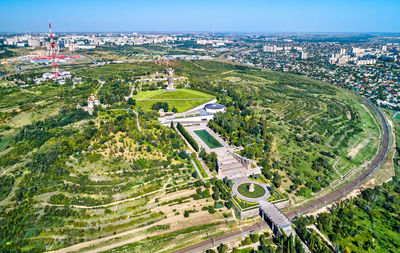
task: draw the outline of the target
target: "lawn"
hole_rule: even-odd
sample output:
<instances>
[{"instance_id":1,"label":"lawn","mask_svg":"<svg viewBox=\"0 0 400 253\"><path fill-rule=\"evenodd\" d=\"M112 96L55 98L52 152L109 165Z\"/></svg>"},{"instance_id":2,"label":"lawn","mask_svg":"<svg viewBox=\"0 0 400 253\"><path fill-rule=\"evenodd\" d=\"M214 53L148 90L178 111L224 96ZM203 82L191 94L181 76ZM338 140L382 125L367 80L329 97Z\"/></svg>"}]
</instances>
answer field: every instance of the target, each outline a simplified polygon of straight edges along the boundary
<instances>
[{"instance_id":1,"label":"lawn","mask_svg":"<svg viewBox=\"0 0 400 253\"><path fill-rule=\"evenodd\" d=\"M201 98L208 99L212 99L215 97L214 96L209 94L194 90L186 89L178 89L177 91L163 92L165 93L158 94L149 98L150 99L161 99L159 100L168 99L203 99Z\"/></svg>"},{"instance_id":2,"label":"lawn","mask_svg":"<svg viewBox=\"0 0 400 253\"><path fill-rule=\"evenodd\" d=\"M253 198L257 198L262 197L265 193L265 189L260 186L256 184L254 184L254 190L253 192L249 192L249 189L250 183L246 183L239 185L238 190L239 193L246 197Z\"/></svg>"},{"instance_id":3,"label":"lawn","mask_svg":"<svg viewBox=\"0 0 400 253\"><path fill-rule=\"evenodd\" d=\"M204 178L208 178L208 176L206 172L198 159L195 153L194 154L193 152L191 156L193 160L197 166L200 172L202 177Z\"/></svg>"},{"instance_id":4,"label":"lawn","mask_svg":"<svg viewBox=\"0 0 400 253\"><path fill-rule=\"evenodd\" d=\"M252 209L258 206L258 203L254 202L249 202L241 199L234 195L232 199L234 204L241 209L244 210Z\"/></svg>"},{"instance_id":5,"label":"lawn","mask_svg":"<svg viewBox=\"0 0 400 253\"><path fill-rule=\"evenodd\" d=\"M151 97L156 96L165 92L164 90L153 90L149 91L140 91L135 95L132 96L132 98L138 100L145 99L149 99Z\"/></svg>"},{"instance_id":6,"label":"lawn","mask_svg":"<svg viewBox=\"0 0 400 253\"><path fill-rule=\"evenodd\" d=\"M214 137L205 130L195 130L194 132L207 146L211 149L216 148L223 147L223 145L217 141Z\"/></svg>"},{"instance_id":7,"label":"lawn","mask_svg":"<svg viewBox=\"0 0 400 253\"><path fill-rule=\"evenodd\" d=\"M209 101L210 100L206 99L204 100L154 100L150 100L136 101L136 107L140 107L145 111L151 110L151 106L156 103L161 101L163 102L167 102L169 106L169 110L170 112L173 106L177 109L178 113L180 113L188 110L192 108L196 107Z\"/></svg>"},{"instance_id":8,"label":"lawn","mask_svg":"<svg viewBox=\"0 0 400 253\"><path fill-rule=\"evenodd\" d=\"M216 97L206 93L194 90L186 89L179 89L177 91L169 92L165 92L164 90L140 91L135 95L132 98L136 100L137 106L138 108L139 106L144 110L151 110L151 106L155 103L160 102L167 102L169 105L170 111L174 106L179 112L183 112L207 102Z\"/></svg>"}]
</instances>

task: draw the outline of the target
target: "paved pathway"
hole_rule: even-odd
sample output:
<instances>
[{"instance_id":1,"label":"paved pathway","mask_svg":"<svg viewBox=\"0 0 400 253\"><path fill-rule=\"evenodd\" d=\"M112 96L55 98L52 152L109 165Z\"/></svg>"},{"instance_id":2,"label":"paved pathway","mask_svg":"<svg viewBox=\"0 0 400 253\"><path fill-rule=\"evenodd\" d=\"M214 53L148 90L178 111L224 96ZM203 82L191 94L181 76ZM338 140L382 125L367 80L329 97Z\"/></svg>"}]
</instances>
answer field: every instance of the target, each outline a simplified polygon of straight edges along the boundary
<instances>
[{"instance_id":1,"label":"paved pathway","mask_svg":"<svg viewBox=\"0 0 400 253\"><path fill-rule=\"evenodd\" d=\"M137 123L137 127L140 132L142 132L139 122L138 113L132 109L131 110L136 116Z\"/></svg>"},{"instance_id":2,"label":"paved pathway","mask_svg":"<svg viewBox=\"0 0 400 253\"><path fill-rule=\"evenodd\" d=\"M335 248L331 241L313 224L311 225L309 225L306 227L312 229L316 232L329 244L332 248Z\"/></svg>"},{"instance_id":3,"label":"paved pathway","mask_svg":"<svg viewBox=\"0 0 400 253\"><path fill-rule=\"evenodd\" d=\"M192 158L191 161L191 162L200 178L204 183L205 181L205 177L204 179L201 173L199 168L198 168L196 164L193 160Z\"/></svg>"}]
</instances>

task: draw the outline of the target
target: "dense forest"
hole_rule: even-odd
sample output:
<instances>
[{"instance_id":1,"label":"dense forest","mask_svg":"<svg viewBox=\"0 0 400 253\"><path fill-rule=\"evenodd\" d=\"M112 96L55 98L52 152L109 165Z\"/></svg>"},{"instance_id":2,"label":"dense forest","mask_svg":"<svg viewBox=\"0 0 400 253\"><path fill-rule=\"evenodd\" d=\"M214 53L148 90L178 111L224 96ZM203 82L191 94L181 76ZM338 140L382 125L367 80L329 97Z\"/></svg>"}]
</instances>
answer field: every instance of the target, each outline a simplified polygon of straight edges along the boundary
<instances>
[{"instance_id":1,"label":"dense forest","mask_svg":"<svg viewBox=\"0 0 400 253\"><path fill-rule=\"evenodd\" d=\"M317 218L318 228L326 234L329 238L337 247L340 250L355 252L397 252L400 247L400 177L397 175L393 180L380 186L366 189L358 197L342 202L330 209L330 213L322 213Z\"/></svg>"},{"instance_id":2,"label":"dense forest","mask_svg":"<svg viewBox=\"0 0 400 253\"><path fill-rule=\"evenodd\" d=\"M109 83L100 89L98 96L98 98L102 104L113 104L117 102L123 101L124 97L128 95L130 91L129 85L125 82L119 80L117 81L113 81Z\"/></svg>"}]
</instances>

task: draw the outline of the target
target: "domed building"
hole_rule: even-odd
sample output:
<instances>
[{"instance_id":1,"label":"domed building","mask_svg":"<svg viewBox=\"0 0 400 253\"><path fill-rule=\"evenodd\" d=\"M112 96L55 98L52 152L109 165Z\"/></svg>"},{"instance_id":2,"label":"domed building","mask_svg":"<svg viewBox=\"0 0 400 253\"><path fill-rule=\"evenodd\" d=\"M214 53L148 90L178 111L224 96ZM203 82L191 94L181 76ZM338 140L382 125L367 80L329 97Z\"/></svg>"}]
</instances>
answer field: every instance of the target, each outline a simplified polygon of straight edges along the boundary
<instances>
[{"instance_id":1,"label":"domed building","mask_svg":"<svg viewBox=\"0 0 400 253\"><path fill-rule=\"evenodd\" d=\"M225 112L225 106L221 104L215 103L210 103L212 104L207 104L204 106L204 110L208 113L210 114L214 114L218 112Z\"/></svg>"}]
</instances>

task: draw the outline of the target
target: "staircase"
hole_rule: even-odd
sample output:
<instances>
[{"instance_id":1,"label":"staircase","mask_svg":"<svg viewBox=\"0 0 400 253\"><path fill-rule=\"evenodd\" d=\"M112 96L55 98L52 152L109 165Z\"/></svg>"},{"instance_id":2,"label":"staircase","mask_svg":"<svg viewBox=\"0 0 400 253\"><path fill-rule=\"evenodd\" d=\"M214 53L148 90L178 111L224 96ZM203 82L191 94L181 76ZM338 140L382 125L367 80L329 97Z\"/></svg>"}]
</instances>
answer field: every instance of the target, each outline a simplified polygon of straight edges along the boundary
<instances>
[{"instance_id":1,"label":"staircase","mask_svg":"<svg viewBox=\"0 0 400 253\"><path fill-rule=\"evenodd\" d=\"M228 177L229 178L233 178L246 176L243 170L245 170L244 166L229 153L230 152L224 151L226 152L218 152L218 162L219 160L218 169L218 174L220 178Z\"/></svg>"}]
</instances>

